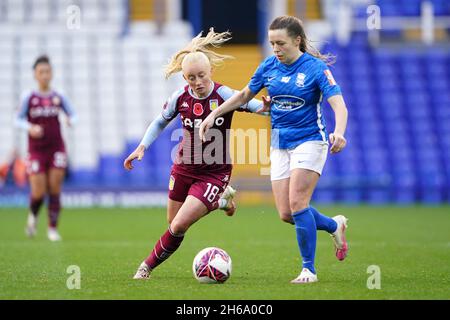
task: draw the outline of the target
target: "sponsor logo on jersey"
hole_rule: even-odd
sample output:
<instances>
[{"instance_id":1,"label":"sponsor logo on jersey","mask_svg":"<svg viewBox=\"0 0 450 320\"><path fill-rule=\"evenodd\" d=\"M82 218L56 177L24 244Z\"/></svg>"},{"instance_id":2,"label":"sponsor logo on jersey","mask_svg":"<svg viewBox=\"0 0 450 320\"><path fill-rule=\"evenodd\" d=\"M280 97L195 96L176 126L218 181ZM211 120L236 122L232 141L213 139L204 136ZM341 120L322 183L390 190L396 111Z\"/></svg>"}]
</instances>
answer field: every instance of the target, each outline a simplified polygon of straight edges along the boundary
<instances>
[{"instance_id":1,"label":"sponsor logo on jersey","mask_svg":"<svg viewBox=\"0 0 450 320\"><path fill-rule=\"evenodd\" d=\"M219 105L218 104L218 99L212 99L209 101L210 109L211 111L215 110Z\"/></svg>"},{"instance_id":2,"label":"sponsor logo on jersey","mask_svg":"<svg viewBox=\"0 0 450 320\"><path fill-rule=\"evenodd\" d=\"M174 189L175 179L171 174L169 181L169 190L172 191Z\"/></svg>"},{"instance_id":3,"label":"sponsor logo on jersey","mask_svg":"<svg viewBox=\"0 0 450 320\"><path fill-rule=\"evenodd\" d=\"M330 85L333 86L337 84L330 70L328 69L326 70L324 70L324 72L327 78Z\"/></svg>"},{"instance_id":4,"label":"sponsor logo on jersey","mask_svg":"<svg viewBox=\"0 0 450 320\"><path fill-rule=\"evenodd\" d=\"M305 105L305 100L299 97L287 95L280 95L272 97L272 105L274 105L277 110L284 111L293 111L302 107Z\"/></svg>"},{"instance_id":5,"label":"sponsor logo on jersey","mask_svg":"<svg viewBox=\"0 0 450 320\"><path fill-rule=\"evenodd\" d=\"M198 103L195 103L193 107L193 111L194 115L199 116L201 116L203 114L204 110L202 104Z\"/></svg>"},{"instance_id":6,"label":"sponsor logo on jersey","mask_svg":"<svg viewBox=\"0 0 450 320\"><path fill-rule=\"evenodd\" d=\"M58 116L59 110L59 108L54 106L49 106L51 107L37 107L31 108L29 112L31 118L42 117L49 117Z\"/></svg>"},{"instance_id":7,"label":"sponsor logo on jersey","mask_svg":"<svg viewBox=\"0 0 450 320\"><path fill-rule=\"evenodd\" d=\"M286 83L288 83L290 81L291 77L282 77L281 82Z\"/></svg>"},{"instance_id":8,"label":"sponsor logo on jersey","mask_svg":"<svg viewBox=\"0 0 450 320\"><path fill-rule=\"evenodd\" d=\"M304 84L306 76L304 73L298 73L297 76L296 81L296 85L299 87L304 87Z\"/></svg>"}]
</instances>

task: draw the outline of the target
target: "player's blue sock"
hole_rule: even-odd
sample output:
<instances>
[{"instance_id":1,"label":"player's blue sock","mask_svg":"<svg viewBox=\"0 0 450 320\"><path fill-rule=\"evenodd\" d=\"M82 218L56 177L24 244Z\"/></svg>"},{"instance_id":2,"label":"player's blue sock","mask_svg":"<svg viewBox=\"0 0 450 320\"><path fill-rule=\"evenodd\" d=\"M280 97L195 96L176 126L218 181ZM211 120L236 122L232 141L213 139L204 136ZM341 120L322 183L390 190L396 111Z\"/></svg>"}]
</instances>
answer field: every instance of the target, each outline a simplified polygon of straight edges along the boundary
<instances>
[{"instance_id":1,"label":"player's blue sock","mask_svg":"<svg viewBox=\"0 0 450 320\"><path fill-rule=\"evenodd\" d=\"M316 209L314 207L310 206L311 211L314 216L315 222L316 222L317 230L324 230L328 232L328 233L332 233L336 231L337 227L337 225L336 221L329 217L322 214Z\"/></svg>"},{"instance_id":2,"label":"player's blue sock","mask_svg":"<svg viewBox=\"0 0 450 320\"><path fill-rule=\"evenodd\" d=\"M294 219L298 245L303 259L303 268L308 268L311 272L316 273L314 266L314 263L317 237L316 224L314 216L309 207L292 214L293 218Z\"/></svg>"}]
</instances>

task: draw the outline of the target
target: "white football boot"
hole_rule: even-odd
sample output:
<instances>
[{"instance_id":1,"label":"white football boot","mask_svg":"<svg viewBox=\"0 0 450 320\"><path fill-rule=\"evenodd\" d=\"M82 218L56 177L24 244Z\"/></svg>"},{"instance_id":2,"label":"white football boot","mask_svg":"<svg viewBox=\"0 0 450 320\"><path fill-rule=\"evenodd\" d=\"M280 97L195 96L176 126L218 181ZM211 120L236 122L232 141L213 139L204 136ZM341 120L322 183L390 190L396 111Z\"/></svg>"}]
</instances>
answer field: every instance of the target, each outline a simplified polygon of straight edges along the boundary
<instances>
[{"instance_id":1,"label":"white football boot","mask_svg":"<svg viewBox=\"0 0 450 320\"><path fill-rule=\"evenodd\" d=\"M33 238L37 233L37 217L30 212L29 212L27 220L27 224L25 230L26 235L31 238Z\"/></svg>"},{"instance_id":2,"label":"white football boot","mask_svg":"<svg viewBox=\"0 0 450 320\"><path fill-rule=\"evenodd\" d=\"M47 235L49 240L53 242L61 241L62 239L56 228L49 227L48 230Z\"/></svg>"},{"instance_id":3,"label":"white football boot","mask_svg":"<svg viewBox=\"0 0 450 320\"><path fill-rule=\"evenodd\" d=\"M224 199L226 202L226 204L224 208L222 208L227 216L233 216L236 210L236 207L235 203L233 199L236 193L236 190L232 187L228 185L222 195L220 199Z\"/></svg>"},{"instance_id":4,"label":"white football boot","mask_svg":"<svg viewBox=\"0 0 450 320\"><path fill-rule=\"evenodd\" d=\"M291 281L290 282L290 283L295 284L304 284L316 282L318 281L318 278L316 274L312 273L309 269L305 268L304 267L298 277Z\"/></svg>"},{"instance_id":5,"label":"white football boot","mask_svg":"<svg viewBox=\"0 0 450 320\"><path fill-rule=\"evenodd\" d=\"M330 234L333 240L335 248L335 251L337 259L341 261L345 259L347 255L349 247L348 246L345 235L345 231L347 227L347 223L348 219L344 216L343 215L339 215L332 218L332 219L336 221L337 225L337 229L334 233Z\"/></svg>"},{"instance_id":6,"label":"white football boot","mask_svg":"<svg viewBox=\"0 0 450 320\"><path fill-rule=\"evenodd\" d=\"M151 271L150 269L145 262L142 262L133 278L134 279L142 279L146 280L150 278Z\"/></svg>"}]
</instances>

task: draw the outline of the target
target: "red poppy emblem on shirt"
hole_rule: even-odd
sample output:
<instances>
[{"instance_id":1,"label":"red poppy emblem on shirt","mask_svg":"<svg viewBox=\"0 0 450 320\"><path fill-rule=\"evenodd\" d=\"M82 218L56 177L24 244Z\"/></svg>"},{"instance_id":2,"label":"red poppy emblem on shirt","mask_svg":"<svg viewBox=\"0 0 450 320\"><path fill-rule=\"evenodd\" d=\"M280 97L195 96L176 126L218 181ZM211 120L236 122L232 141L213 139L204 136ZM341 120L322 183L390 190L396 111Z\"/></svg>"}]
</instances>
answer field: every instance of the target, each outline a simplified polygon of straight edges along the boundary
<instances>
[{"instance_id":1,"label":"red poppy emblem on shirt","mask_svg":"<svg viewBox=\"0 0 450 320\"><path fill-rule=\"evenodd\" d=\"M204 112L203 107L200 103L195 103L193 107L193 111L194 115L199 116L201 116L203 113Z\"/></svg>"}]
</instances>

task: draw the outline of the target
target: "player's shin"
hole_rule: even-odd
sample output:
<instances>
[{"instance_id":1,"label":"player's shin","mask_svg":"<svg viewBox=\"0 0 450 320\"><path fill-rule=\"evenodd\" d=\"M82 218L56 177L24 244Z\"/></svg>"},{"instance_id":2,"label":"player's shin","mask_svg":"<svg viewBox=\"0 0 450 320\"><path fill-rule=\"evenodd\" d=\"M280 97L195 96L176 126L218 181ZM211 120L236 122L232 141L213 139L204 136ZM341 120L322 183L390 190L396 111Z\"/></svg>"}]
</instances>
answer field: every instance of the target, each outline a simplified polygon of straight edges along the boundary
<instances>
[{"instance_id":1,"label":"player's shin","mask_svg":"<svg viewBox=\"0 0 450 320\"><path fill-rule=\"evenodd\" d=\"M49 218L49 227L52 228L56 228L58 224L60 213L61 208L60 199L60 194L53 194L49 196L48 210Z\"/></svg>"},{"instance_id":2,"label":"player's shin","mask_svg":"<svg viewBox=\"0 0 450 320\"><path fill-rule=\"evenodd\" d=\"M34 198L30 197L30 202L29 206L30 208L30 212L36 217L37 217L40 209L43 203L44 198Z\"/></svg>"},{"instance_id":3,"label":"player's shin","mask_svg":"<svg viewBox=\"0 0 450 320\"><path fill-rule=\"evenodd\" d=\"M169 227L168 229L161 237L157 242L149 257L145 261L146 265L152 270L153 269L170 257L172 253L176 251L181 244L184 238L184 234L174 234Z\"/></svg>"},{"instance_id":4,"label":"player's shin","mask_svg":"<svg viewBox=\"0 0 450 320\"><path fill-rule=\"evenodd\" d=\"M309 207L308 208L301 210L297 212L292 215L294 220L297 238L298 245L303 259L303 268L309 269L312 273L316 273L314 266L315 255L317 236L316 226L315 222L314 217Z\"/></svg>"}]
</instances>

